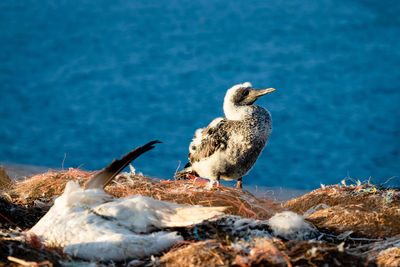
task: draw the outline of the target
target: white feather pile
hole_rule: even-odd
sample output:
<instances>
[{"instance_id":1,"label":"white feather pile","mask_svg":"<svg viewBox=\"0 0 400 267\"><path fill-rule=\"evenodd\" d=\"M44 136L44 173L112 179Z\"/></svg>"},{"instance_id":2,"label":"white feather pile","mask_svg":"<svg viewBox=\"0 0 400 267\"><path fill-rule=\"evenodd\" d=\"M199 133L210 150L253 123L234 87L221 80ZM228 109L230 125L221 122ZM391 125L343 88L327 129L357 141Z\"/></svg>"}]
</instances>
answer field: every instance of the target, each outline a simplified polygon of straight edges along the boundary
<instances>
[{"instance_id":1,"label":"white feather pile","mask_svg":"<svg viewBox=\"0 0 400 267\"><path fill-rule=\"evenodd\" d=\"M303 217L293 212L289 211L284 211L276 214L267 221L272 230L274 235L280 237L290 240L306 240L310 238L315 235L316 230L310 226L307 222L304 221Z\"/></svg>"},{"instance_id":2,"label":"white feather pile","mask_svg":"<svg viewBox=\"0 0 400 267\"><path fill-rule=\"evenodd\" d=\"M63 247L66 253L88 260L98 259L111 260L123 260L127 258L142 258L162 251L183 239L175 232L168 232L162 231L147 233L169 227L178 227L192 225L221 214L224 208L220 207L213 207L209 208L198 206L191 206L161 201L139 195L116 199L100 189L83 190L77 182L68 182L63 194L55 200L55 204L49 211L28 233L37 235L45 245Z\"/></svg>"}]
</instances>

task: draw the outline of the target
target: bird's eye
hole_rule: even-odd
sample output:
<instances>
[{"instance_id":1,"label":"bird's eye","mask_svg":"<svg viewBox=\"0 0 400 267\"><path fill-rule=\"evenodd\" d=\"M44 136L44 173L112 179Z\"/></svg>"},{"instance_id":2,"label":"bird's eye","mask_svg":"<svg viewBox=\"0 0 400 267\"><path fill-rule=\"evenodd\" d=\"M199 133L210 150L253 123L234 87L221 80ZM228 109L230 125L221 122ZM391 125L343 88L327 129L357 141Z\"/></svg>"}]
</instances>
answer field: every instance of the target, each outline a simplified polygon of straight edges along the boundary
<instances>
[{"instance_id":1,"label":"bird's eye","mask_svg":"<svg viewBox=\"0 0 400 267\"><path fill-rule=\"evenodd\" d=\"M243 96L248 96L249 94L249 90L245 90L243 93Z\"/></svg>"}]
</instances>

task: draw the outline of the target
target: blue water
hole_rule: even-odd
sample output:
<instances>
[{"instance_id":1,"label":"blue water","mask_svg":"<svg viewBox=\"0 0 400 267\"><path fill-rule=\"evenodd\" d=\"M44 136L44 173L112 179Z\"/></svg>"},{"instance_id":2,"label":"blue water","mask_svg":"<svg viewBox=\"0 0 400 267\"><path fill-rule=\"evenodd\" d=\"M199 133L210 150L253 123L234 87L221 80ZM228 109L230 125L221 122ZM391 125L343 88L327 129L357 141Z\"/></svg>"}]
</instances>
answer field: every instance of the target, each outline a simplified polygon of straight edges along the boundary
<instances>
[{"instance_id":1,"label":"blue water","mask_svg":"<svg viewBox=\"0 0 400 267\"><path fill-rule=\"evenodd\" d=\"M2 0L0 6L0 161L59 167L80 167L86 169L98 169L137 146L156 138L164 142L135 162L136 169L150 176L171 178L181 160L185 164L189 145L195 129L206 126L213 118L222 115L222 104L225 91L234 84L249 81L256 87L274 87L278 90L256 102L269 109L273 118L273 131L266 148L249 174L243 179L246 184L310 189L323 184L337 183L345 177L382 182L391 177L400 175L400 1L351 0L197 1L82 1L32 1Z\"/></svg>"}]
</instances>

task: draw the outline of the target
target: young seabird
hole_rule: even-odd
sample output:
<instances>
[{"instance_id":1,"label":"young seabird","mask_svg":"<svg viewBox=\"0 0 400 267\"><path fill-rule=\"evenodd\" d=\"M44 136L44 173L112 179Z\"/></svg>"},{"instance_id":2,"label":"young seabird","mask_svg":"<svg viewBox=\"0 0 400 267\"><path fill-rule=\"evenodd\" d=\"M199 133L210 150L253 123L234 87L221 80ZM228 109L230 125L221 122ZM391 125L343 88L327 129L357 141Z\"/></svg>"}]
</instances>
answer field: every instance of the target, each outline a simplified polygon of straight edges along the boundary
<instances>
[{"instance_id":1,"label":"young seabird","mask_svg":"<svg viewBox=\"0 0 400 267\"><path fill-rule=\"evenodd\" d=\"M64 193L56 199L54 204L44 217L28 232L28 236L37 236L45 245L63 248L64 252L88 260L102 259L107 260L123 260L129 258L141 258L163 251L183 239L177 232L161 230L167 228L188 226L222 214L223 207L210 207L192 206L162 201L138 195L115 199L110 195L104 192L103 188L126 166L134 159L143 153L151 149L157 141L153 141L127 154L120 160L116 160L89 179L83 190L77 182L71 181L67 183Z\"/></svg>"},{"instance_id":2,"label":"young seabird","mask_svg":"<svg viewBox=\"0 0 400 267\"><path fill-rule=\"evenodd\" d=\"M177 174L177 177L183 177L188 173L194 173L204 178L212 180L216 180L218 185L220 179L229 180L237 180L237 187L242 189L242 177L251 169L265 145L271 132L272 126L271 116L269 112L262 107L253 104L258 98L275 90L274 88L262 89L254 89L250 83L246 83L235 85L227 91L224 100L223 108L226 118L220 117L215 119L205 128L198 129L195 133L193 140L190 144L189 149L189 163L184 167L188 167Z\"/></svg>"}]
</instances>

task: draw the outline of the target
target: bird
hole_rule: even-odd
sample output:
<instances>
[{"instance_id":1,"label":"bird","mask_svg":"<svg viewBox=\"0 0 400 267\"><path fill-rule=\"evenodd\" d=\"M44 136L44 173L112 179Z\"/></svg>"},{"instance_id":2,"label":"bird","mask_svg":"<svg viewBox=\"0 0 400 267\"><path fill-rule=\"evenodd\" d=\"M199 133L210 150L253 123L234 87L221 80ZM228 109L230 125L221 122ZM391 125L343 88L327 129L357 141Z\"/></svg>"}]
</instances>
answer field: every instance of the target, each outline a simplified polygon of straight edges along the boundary
<instances>
[{"instance_id":1,"label":"bird","mask_svg":"<svg viewBox=\"0 0 400 267\"><path fill-rule=\"evenodd\" d=\"M189 146L188 163L182 171L178 172L175 176L178 178L185 178L188 174L192 174L214 181L219 185L220 179L229 180L237 180L236 188L242 188L242 177L248 173L253 166L264 147L272 130L272 122L271 115L267 109L253 104L260 97L276 90L275 88L259 89L252 88L250 81L244 83L235 85L226 91L223 104L224 117L215 118L207 127L196 130L192 141Z\"/></svg>"},{"instance_id":2,"label":"bird","mask_svg":"<svg viewBox=\"0 0 400 267\"><path fill-rule=\"evenodd\" d=\"M172 246L183 239L177 232L169 229L175 227L183 227L199 223L203 221L223 214L224 207L207 207L186 205L157 200L153 198L139 195L129 196L118 199L104 192L103 188L121 171L133 160L143 153L152 149L157 141L153 141L130 152L119 160L115 160L110 164L92 176L86 183L83 188L75 181L68 181L62 195L58 197L48 212L28 231L27 238L34 238L49 247L59 247L63 248L64 253L87 260L111 260L118 261L146 257L160 252Z\"/></svg>"}]
</instances>

